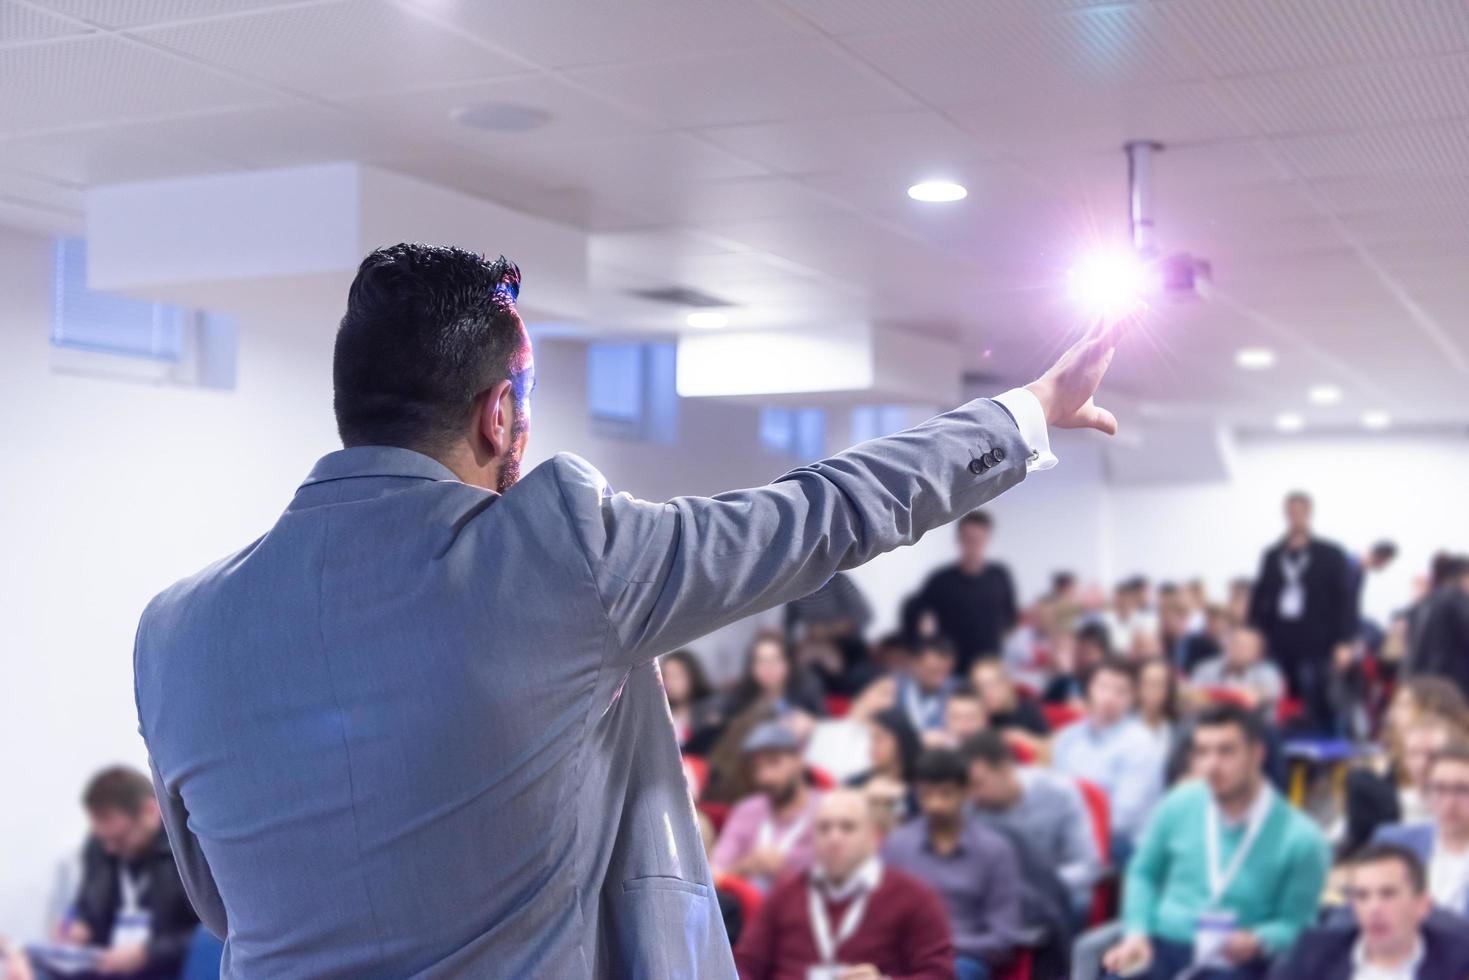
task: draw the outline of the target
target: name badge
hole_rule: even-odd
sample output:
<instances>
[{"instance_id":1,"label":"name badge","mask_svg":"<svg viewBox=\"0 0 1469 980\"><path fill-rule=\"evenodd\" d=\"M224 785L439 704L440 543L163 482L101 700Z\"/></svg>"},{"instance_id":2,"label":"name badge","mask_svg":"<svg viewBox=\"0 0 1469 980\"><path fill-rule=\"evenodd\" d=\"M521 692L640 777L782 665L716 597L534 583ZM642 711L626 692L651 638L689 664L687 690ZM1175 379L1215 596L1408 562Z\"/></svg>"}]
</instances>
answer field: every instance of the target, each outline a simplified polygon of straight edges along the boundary
<instances>
[{"instance_id":1,"label":"name badge","mask_svg":"<svg viewBox=\"0 0 1469 980\"><path fill-rule=\"evenodd\" d=\"M819 964L808 967L806 973L806 980L838 980L842 972L849 968L843 964Z\"/></svg>"},{"instance_id":2,"label":"name badge","mask_svg":"<svg viewBox=\"0 0 1469 980\"><path fill-rule=\"evenodd\" d=\"M151 937L151 914L139 910L138 912L121 912L117 917L111 935L111 948L117 948L141 945L147 945Z\"/></svg>"},{"instance_id":3,"label":"name badge","mask_svg":"<svg viewBox=\"0 0 1469 980\"><path fill-rule=\"evenodd\" d=\"M1194 965L1217 965L1223 962L1222 948L1227 938L1235 929L1238 916L1231 910L1213 910L1201 914L1196 921L1194 948Z\"/></svg>"},{"instance_id":4,"label":"name badge","mask_svg":"<svg viewBox=\"0 0 1469 980\"><path fill-rule=\"evenodd\" d=\"M1278 611L1281 618L1287 620L1298 620L1303 616L1305 609L1305 588L1300 582L1286 584L1280 595Z\"/></svg>"}]
</instances>

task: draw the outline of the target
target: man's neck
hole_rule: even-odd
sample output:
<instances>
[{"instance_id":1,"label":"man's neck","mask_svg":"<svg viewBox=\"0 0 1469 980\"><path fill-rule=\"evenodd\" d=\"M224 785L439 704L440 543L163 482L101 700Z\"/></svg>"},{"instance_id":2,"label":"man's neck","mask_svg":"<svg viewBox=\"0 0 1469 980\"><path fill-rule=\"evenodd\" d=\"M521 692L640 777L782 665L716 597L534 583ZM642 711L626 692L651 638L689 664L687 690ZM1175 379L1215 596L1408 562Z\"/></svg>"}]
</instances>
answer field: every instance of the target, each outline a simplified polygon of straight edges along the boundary
<instances>
[{"instance_id":1,"label":"man's neck","mask_svg":"<svg viewBox=\"0 0 1469 980\"><path fill-rule=\"evenodd\" d=\"M951 853L956 847L962 827L962 822L958 820L938 820L929 816L927 823L928 837L930 846L936 853L943 854Z\"/></svg>"},{"instance_id":2,"label":"man's neck","mask_svg":"<svg viewBox=\"0 0 1469 980\"><path fill-rule=\"evenodd\" d=\"M1264 790L1263 780L1260 776L1256 775L1239 791L1226 798L1222 797L1217 800L1220 810L1229 821L1233 822L1243 819L1255 804L1259 796Z\"/></svg>"},{"instance_id":3,"label":"man's neck","mask_svg":"<svg viewBox=\"0 0 1469 980\"><path fill-rule=\"evenodd\" d=\"M1375 949L1370 945L1364 943L1363 955L1367 964L1385 970L1398 969L1408 964L1418 952L1420 939L1416 932L1407 936L1390 941Z\"/></svg>"},{"instance_id":4,"label":"man's neck","mask_svg":"<svg viewBox=\"0 0 1469 980\"><path fill-rule=\"evenodd\" d=\"M1290 530L1287 535L1286 542L1288 549L1293 550L1299 550L1305 548L1309 544L1310 538L1309 528L1305 530Z\"/></svg>"},{"instance_id":5,"label":"man's neck","mask_svg":"<svg viewBox=\"0 0 1469 980\"><path fill-rule=\"evenodd\" d=\"M976 576L982 573L986 565L985 559L981 558L977 562L962 560L958 563L958 568L965 574L971 576Z\"/></svg>"}]
</instances>

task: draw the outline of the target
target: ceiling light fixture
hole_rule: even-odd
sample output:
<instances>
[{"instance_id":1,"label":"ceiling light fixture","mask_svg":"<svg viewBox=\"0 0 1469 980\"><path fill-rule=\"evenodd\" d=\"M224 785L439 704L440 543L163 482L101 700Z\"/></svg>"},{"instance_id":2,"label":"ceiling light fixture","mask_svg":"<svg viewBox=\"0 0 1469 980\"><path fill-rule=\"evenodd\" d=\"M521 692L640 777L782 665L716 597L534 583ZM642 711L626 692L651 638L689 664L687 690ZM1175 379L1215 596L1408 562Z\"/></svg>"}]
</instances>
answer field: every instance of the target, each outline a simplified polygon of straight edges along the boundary
<instances>
[{"instance_id":1,"label":"ceiling light fixture","mask_svg":"<svg viewBox=\"0 0 1469 980\"><path fill-rule=\"evenodd\" d=\"M1275 353L1268 348L1256 347L1241 348L1236 354L1235 359L1237 365L1242 368L1252 370L1261 370L1271 368L1275 363Z\"/></svg>"},{"instance_id":2,"label":"ceiling light fixture","mask_svg":"<svg viewBox=\"0 0 1469 980\"><path fill-rule=\"evenodd\" d=\"M1309 400L1315 405L1333 405L1339 403L1344 395L1339 387L1328 384L1319 384L1310 387L1307 392Z\"/></svg>"},{"instance_id":3,"label":"ceiling light fixture","mask_svg":"<svg viewBox=\"0 0 1469 980\"><path fill-rule=\"evenodd\" d=\"M726 314L715 311L698 311L688 314L685 321L688 327L699 329L716 329L724 327L728 324L728 318Z\"/></svg>"},{"instance_id":4,"label":"ceiling light fixture","mask_svg":"<svg viewBox=\"0 0 1469 980\"><path fill-rule=\"evenodd\" d=\"M1392 423L1391 417L1387 412L1378 410L1364 412L1361 418L1361 424L1366 430L1379 431L1389 428Z\"/></svg>"},{"instance_id":5,"label":"ceiling light fixture","mask_svg":"<svg viewBox=\"0 0 1469 980\"><path fill-rule=\"evenodd\" d=\"M945 180L926 180L910 186L907 193L910 198L916 201L935 203L955 202L964 199L967 195L967 188L957 183Z\"/></svg>"},{"instance_id":6,"label":"ceiling light fixture","mask_svg":"<svg viewBox=\"0 0 1469 980\"><path fill-rule=\"evenodd\" d=\"M1305 428L1305 421L1303 417L1296 413L1287 412L1276 415L1275 424L1276 429L1282 432L1289 433L1299 432Z\"/></svg>"},{"instance_id":7,"label":"ceiling light fixture","mask_svg":"<svg viewBox=\"0 0 1469 980\"><path fill-rule=\"evenodd\" d=\"M541 128L551 120L550 113L537 107L507 102L486 102L458 108L452 111L451 116L456 122L470 128L503 133L521 133Z\"/></svg>"}]
</instances>

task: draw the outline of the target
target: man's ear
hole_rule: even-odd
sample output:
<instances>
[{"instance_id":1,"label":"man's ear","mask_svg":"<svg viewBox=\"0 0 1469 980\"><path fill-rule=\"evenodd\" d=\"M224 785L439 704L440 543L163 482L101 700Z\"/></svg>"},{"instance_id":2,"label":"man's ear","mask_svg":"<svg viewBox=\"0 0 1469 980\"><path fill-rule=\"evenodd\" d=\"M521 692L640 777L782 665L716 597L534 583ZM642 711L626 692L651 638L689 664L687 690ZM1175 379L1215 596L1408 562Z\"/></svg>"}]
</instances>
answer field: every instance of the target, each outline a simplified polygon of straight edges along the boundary
<instances>
[{"instance_id":1,"label":"man's ear","mask_svg":"<svg viewBox=\"0 0 1469 980\"><path fill-rule=\"evenodd\" d=\"M497 457L505 455L511 449L511 435L514 418L514 393L512 384L508 379L497 383L486 392L478 414L480 433L484 438L492 455Z\"/></svg>"}]
</instances>

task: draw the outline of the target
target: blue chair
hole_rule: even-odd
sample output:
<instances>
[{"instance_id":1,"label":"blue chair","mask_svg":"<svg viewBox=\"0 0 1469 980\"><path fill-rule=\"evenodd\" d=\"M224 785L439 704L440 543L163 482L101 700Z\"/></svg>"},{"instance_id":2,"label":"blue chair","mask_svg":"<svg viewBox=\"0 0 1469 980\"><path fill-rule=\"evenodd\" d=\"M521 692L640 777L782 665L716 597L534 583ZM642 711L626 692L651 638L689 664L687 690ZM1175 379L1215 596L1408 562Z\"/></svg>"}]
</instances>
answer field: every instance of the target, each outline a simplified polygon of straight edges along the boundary
<instances>
[{"instance_id":1,"label":"blue chair","mask_svg":"<svg viewBox=\"0 0 1469 980\"><path fill-rule=\"evenodd\" d=\"M223 943L201 925L193 935L180 976L180 980L218 980L220 975L223 947Z\"/></svg>"}]
</instances>

